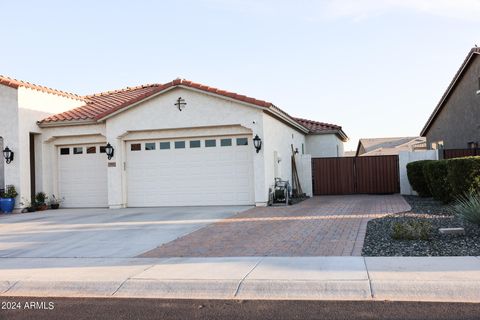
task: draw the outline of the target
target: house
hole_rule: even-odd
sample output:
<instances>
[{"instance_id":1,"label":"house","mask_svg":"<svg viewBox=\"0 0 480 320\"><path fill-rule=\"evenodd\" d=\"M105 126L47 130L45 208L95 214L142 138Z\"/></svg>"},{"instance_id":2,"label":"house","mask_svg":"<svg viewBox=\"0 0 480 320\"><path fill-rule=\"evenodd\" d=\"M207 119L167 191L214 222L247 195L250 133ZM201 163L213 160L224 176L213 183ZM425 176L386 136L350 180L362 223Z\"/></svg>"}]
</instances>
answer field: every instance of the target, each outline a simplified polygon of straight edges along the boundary
<instances>
[{"instance_id":1,"label":"house","mask_svg":"<svg viewBox=\"0 0 480 320\"><path fill-rule=\"evenodd\" d=\"M306 165L310 165L308 153L336 156L343 151L343 143L347 138L341 127L293 117L269 102L179 79L163 84L151 84L84 96L57 90L5 77L0 77L0 147L14 151L14 159L0 171L4 184L17 186L21 198L28 199L39 190L64 198L63 207L108 207L112 208L158 206L199 205L265 205L268 200L268 192L276 177L291 180L291 163L292 145ZM305 175L301 183L311 186L311 176Z\"/></svg>"},{"instance_id":2,"label":"house","mask_svg":"<svg viewBox=\"0 0 480 320\"><path fill-rule=\"evenodd\" d=\"M480 57L479 59L480 49L476 47L471 49L429 118L421 132L421 137L426 137L427 147L430 149L455 149L478 148L480 139Z\"/></svg>"},{"instance_id":3,"label":"house","mask_svg":"<svg viewBox=\"0 0 480 320\"><path fill-rule=\"evenodd\" d=\"M390 138L372 138L360 139L357 147L356 156L367 156L390 155L398 155L402 151L406 151L413 152L411 151L426 150L425 142L425 138L421 137L392 137Z\"/></svg>"}]
</instances>

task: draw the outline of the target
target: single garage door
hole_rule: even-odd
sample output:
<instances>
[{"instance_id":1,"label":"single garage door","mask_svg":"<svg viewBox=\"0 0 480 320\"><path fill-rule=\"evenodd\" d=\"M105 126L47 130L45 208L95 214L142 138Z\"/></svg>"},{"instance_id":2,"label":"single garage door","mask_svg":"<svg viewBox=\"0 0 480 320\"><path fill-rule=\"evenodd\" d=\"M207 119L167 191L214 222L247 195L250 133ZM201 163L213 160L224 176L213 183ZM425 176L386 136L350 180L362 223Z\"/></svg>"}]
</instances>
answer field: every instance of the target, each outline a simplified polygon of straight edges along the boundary
<instances>
[{"instance_id":1,"label":"single garage door","mask_svg":"<svg viewBox=\"0 0 480 320\"><path fill-rule=\"evenodd\" d=\"M108 203L107 178L107 157L103 146L97 145L80 145L78 146L58 147L58 163L59 173L58 177L59 185L59 192L63 200L62 206L67 208L84 207L107 207Z\"/></svg>"},{"instance_id":2,"label":"single garage door","mask_svg":"<svg viewBox=\"0 0 480 320\"><path fill-rule=\"evenodd\" d=\"M247 137L230 137L206 138L127 142L127 174L128 206L133 207L156 206L185 206L208 205L250 205L254 203L254 197L252 151L251 139Z\"/></svg>"}]
</instances>

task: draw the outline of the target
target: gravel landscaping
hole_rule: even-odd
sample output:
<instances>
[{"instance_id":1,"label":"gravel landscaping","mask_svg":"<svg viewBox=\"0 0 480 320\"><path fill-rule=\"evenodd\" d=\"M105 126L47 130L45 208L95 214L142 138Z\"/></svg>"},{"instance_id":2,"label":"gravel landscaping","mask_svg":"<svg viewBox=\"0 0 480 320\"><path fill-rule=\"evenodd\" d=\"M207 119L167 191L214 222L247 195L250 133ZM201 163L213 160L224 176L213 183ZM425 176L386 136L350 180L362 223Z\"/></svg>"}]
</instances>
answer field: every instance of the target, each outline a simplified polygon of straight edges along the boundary
<instances>
[{"instance_id":1,"label":"gravel landscaping","mask_svg":"<svg viewBox=\"0 0 480 320\"><path fill-rule=\"evenodd\" d=\"M367 231L363 248L362 255L367 256L480 256L480 226L464 221L450 213L448 206L429 198L421 198L413 196L406 196L405 198L412 208L412 212L390 215L382 218L374 219L368 222ZM392 229L395 224L417 223L424 222L431 225L430 240L394 240L392 237ZM453 227L463 227L465 230L465 235L443 235L439 233L438 228L451 228Z\"/></svg>"}]
</instances>

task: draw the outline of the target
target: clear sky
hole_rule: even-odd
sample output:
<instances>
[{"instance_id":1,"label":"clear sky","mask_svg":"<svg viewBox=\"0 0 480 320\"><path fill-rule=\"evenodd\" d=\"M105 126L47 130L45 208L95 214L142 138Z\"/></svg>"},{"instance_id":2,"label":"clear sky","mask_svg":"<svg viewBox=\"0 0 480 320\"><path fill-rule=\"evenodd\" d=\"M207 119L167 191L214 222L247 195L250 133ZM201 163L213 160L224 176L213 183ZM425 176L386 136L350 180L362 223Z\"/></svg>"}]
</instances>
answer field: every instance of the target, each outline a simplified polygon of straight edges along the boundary
<instances>
[{"instance_id":1,"label":"clear sky","mask_svg":"<svg viewBox=\"0 0 480 320\"><path fill-rule=\"evenodd\" d=\"M360 137L375 137L417 135L471 47L480 42L480 0L365 0L285 1L279 0L115 1L0 1L0 74L80 94L86 94L147 83L163 83L179 77L270 101L293 115L341 125L350 138L347 149L354 149Z\"/></svg>"}]
</instances>

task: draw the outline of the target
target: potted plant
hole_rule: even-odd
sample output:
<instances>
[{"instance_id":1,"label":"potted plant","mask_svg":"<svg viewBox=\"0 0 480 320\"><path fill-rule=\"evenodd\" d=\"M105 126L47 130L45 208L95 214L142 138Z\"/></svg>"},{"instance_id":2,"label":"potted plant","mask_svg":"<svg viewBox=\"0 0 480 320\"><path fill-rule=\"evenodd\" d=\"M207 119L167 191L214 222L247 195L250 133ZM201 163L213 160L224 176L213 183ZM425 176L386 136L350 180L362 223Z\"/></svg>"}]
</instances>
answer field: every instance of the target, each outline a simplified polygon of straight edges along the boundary
<instances>
[{"instance_id":1,"label":"potted plant","mask_svg":"<svg viewBox=\"0 0 480 320\"><path fill-rule=\"evenodd\" d=\"M8 185L7 187L6 185L6 190L2 193L0 201L0 207L1 211L5 213L12 213L15 206L15 199L18 195L17 191L13 185Z\"/></svg>"},{"instance_id":2,"label":"potted plant","mask_svg":"<svg viewBox=\"0 0 480 320\"><path fill-rule=\"evenodd\" d=\"M20 204L25 208L22 210L22 214L24 212L34 212L36 211L35 206L36 208L35 201L32 203L29 201L22 198L22 202Z\"/></svg>"},{"instance_id":3,"label":"potted plant","mask_svg":"<svg viewBox=\"0 0 480 320\"><path fill-rule=\"evenodd\" d=\"M50 199L50 208L56 210L54 209L59 209L60 203L61 203L63 199L57 199L55 195L51 195L53 196Z\"/></svg>"},{"instance_id":4,"label":"potted plant","mask_svg":"<svg viewBox=\"0 0 480 320\"><path fill-rule=\"evenodd\" d=\"M35 209L38 211L43 211L48 209L48 205L46 204L47 198L48 198L44 192L38 192L35 196Z\"/></svg>"}]
</instances>

